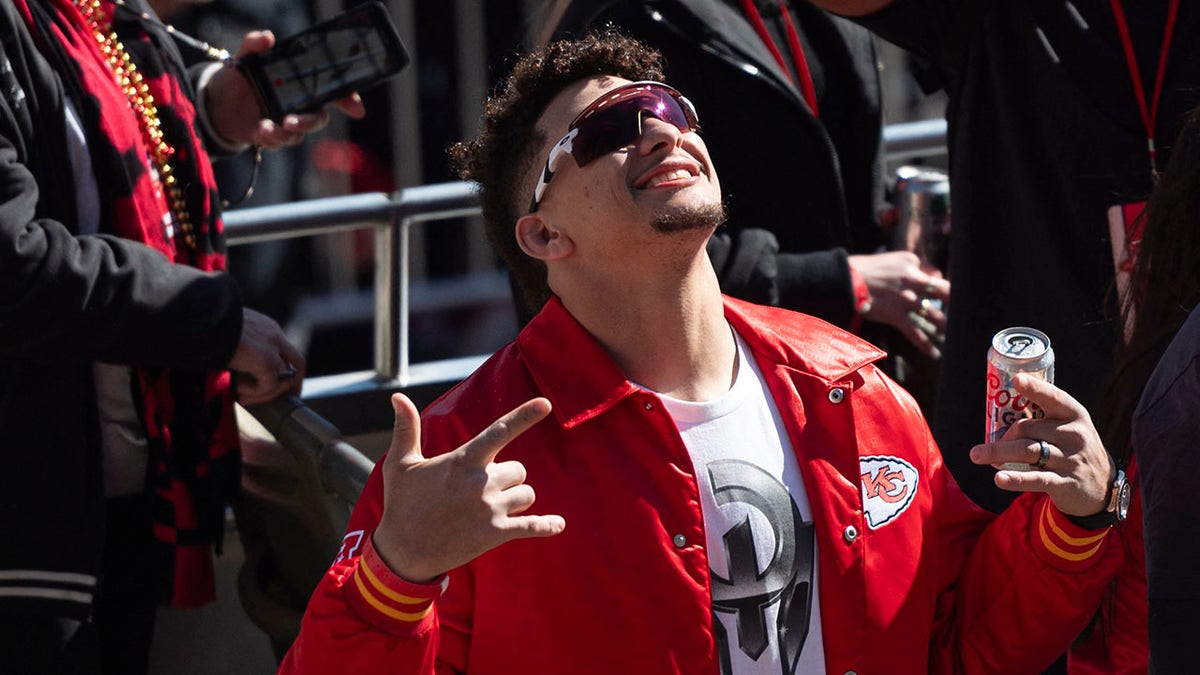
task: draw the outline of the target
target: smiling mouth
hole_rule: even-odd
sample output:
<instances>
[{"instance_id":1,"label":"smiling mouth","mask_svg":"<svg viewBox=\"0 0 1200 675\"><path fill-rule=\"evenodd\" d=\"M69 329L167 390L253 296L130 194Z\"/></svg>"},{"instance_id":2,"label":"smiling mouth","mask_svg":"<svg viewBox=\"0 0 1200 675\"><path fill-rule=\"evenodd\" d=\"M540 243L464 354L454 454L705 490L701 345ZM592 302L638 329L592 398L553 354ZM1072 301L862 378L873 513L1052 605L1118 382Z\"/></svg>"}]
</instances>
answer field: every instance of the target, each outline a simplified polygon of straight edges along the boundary
<instances>
[{"instance_id":1,"label":"smiling mouth","mask_svg":"<svg viewBox=\"0 0 1200 675\"><path fill-rule=\"evenodd\" d=\"M685 169L674 170L654 175L649 179L640 187L644 189L649 188L653 188L673 181L682 180L693 178L695 174L689 170Z\"/></svg>"}]
</instances>

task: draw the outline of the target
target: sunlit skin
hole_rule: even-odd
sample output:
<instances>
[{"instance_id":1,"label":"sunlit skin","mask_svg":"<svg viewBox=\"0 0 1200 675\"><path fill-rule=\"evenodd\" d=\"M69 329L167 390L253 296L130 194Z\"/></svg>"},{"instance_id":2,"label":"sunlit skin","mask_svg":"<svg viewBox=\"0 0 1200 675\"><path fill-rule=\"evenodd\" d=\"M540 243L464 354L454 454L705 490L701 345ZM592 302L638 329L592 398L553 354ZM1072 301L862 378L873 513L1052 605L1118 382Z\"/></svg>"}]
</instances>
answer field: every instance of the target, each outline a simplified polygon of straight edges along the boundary
<instances>
[{"instance_id":1,"label":"sunlit skin","mask_svg":"<svg viewBox=\"0 0 1200 675\"><path fill-rule=\"evenodd\" d=\"M628 379L671 397L694 401L712 400L728 390L737 371L736 346L724 313L722 295L704 245L719 221L704 217L721 204L720 187L702 138L650 117L635 144L600 157L581 169L570 157L561 162L536 212L519 217L513 231L525 253L546 263L551 288L574 318L607 350ZM526 402L460 448L430 460L421 456L418 412L404 396L392 397L396 418L393 442L384 466L385 509L373 542L393 572L412 581L427 581L515 538L555 536L569 525L559 514L528 515L537 497L521 463L504 459L503 447L551 412L549 402L542 397ZM996 483L1005 489L1045 491L1064 512L1082 516L1102 509L1111 466L1083 408L1059 389L1020 377L1015 387L1047 410L1047 419L1017 425L1003 441L972 449L972 460L981 464L1028 460L1032 445L1023 436L1046 438L1056 444L1048 470L1019 475L1001 471ZM537 124L544 137L536 171L577 114L603 93L629 81L605 76L572 84L551 102ZM667 230L657 226L665 214L691 225ZM520 194L531 194L537 177L532 170Z\"/></svg>"},{"instance_id":2,"label":"sunlit skin","mask_svg":"<svg viewBox=\"0 0 1200 675\"><path fill-rule=\"evenodd\" d=\"M728 388L734 363L734 343L725 322L718 281L704 248L718 222L701 220L702 225L664 232L653 224L665 216L678 218L720 210L721 188L702 136L647 116L641 135L631 147L606 154L580 169L570 158L561 162L537 212L521 217L516 224L516 237L527 254L546 263L551 288L575 318L608 350L630 378L663 393L691 400L707 400ZM551 102L537 125L544 138L538 162L566 132L572 119L598 96L630 81L613 77L597 77L570 85ZM529 190L537 176L530 175Z\"/></svg>"},{"instance_id":3,"label":"sunlit skin","mask_svg":"<svg viewBox=\"0 0 1200 675\"><path fill-rule=\"evenodd\" d=\"M595 266L619 264L635 275L644 270L630 256L661 261L666 257L660 250L674 239L656 233L650 225L659 214L720 205L720 187L706 147L699 133L681 132L670 124L648 116L642 121L643 134L631 147L603 155L581 169L569 156L560 161L537 213L531 215L567 235L580 250L573 261ZM536 159L538 169L579 111L608 91L630 82L620 78L595 78L571 85L552 101L536 126L544 138ZM712 232L700 231L678 244L690 252ZM535 174L527 178L532 185ZM694 257L686 252L684 260Z\"/></svg>"},{"instance_id":4,"label":"sunlit skin","mask_svg":"<svg viewBox=\"0 0 1200 675\"><path fill-rule=\"evenodd\" d=\"M528 254L547 263L555 291L575 317L606 347L631 379L676 396L705 401L728 389L735 366L735 346L725 319L717 280L704 248L715 224L665 234L652 225L662 214L720 206L720 189L705 146L696 133L682 133L672 125L648 118L638 141L631 148L607 154L581 169L569 158L561 164L537 213L520 218L513 231ZM554 536L568 525L559 515L526 515L537 496L519 462L504 461L503 446L550 411L545 398L527 402L461 448L433 459L422 458L418 444L420 423L413 405L399 394L393 400L396 420L394 440L384 466L385 501L383 517L373 539L382 558L401 577L422 581L459 566L487 550L516 538ZM550 104L537 125L545 136L540 163L580 110L604 92L628 81L599 77L570 86ZM531 192L535 178L531 173L525 194Z\"/></svg>"}]
</instances>

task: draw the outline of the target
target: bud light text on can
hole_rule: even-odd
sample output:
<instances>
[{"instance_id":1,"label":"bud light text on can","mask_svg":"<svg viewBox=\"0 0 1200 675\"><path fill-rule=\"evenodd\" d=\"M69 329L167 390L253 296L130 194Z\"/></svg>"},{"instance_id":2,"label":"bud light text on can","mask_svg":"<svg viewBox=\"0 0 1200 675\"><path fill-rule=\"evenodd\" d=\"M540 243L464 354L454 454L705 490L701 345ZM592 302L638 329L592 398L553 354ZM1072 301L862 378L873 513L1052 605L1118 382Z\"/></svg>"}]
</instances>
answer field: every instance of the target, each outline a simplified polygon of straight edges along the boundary
<instances>
[{"instance_id":1,"label":"bud light text on can","mask_svg":"<svg viewBox=\"0 0 1200 675\"><path fill-rule=\"evenodd\" d=\"M1045 414L1041 408L1027 398L1018 394L1013 386L1013 379L1020 372L1052 384L1054 380L1054 355L1048 336L1042 332L1028 327L1013 327L998 332L993 338L988 352L985 432L985 442L998 442L1016 421L1026 418L1042 418ZM1019 470L1033 470L1033 466L1026 463L1009 462L1001 465L1000 469Z\"/></svg>"}]
</instances>

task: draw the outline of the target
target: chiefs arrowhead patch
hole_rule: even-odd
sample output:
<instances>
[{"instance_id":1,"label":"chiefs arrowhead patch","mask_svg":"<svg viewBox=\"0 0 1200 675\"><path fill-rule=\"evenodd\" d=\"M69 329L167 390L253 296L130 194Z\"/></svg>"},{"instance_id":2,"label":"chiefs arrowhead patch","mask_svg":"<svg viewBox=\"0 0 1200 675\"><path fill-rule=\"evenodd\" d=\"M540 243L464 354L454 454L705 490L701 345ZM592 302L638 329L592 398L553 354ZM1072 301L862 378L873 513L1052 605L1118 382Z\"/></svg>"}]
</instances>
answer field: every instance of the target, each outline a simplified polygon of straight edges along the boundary
<instances>
[{"instance_id":1,"label":"chiefs arrowhead patch","mask_svg":"<svg viewBox=\"0 0 1200 675\"><path fill-rule=\"evenodd\" d=\"M908 462L900 458L888 456L867 456L860 458L860 470L862 483L863 505L867 523L870 529L877 529L896 519L912 502L918 489L919 477L915 468Z\"/></svg>"}]
</instances>

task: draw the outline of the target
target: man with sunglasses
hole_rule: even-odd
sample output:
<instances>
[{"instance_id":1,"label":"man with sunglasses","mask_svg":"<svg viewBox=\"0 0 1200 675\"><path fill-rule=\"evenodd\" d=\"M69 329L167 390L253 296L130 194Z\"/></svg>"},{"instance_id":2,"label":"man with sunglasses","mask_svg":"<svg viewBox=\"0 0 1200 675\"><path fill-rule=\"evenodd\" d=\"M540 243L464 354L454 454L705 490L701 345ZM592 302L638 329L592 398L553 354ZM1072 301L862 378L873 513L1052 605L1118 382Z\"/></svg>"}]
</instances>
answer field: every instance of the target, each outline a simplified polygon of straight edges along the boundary
<instances>
[{"instance_id":1,"label":"man with sunglasses","mask_svg":"<svg viewBox=\"0 0 1200 675\"><path fill-rule=\"evenodd\" d=\"M912 399L872 365L883 353L819 319L722 297L704 244L724 216L719 180L698 129L698 113L681 93L662 83L657 53L630 39L608 34L552 44L523 58L488 110L481 136L453 151L466 177L479 180L486 225L496 246L534 292L539 272L545 306L517 338L418 418L411 402L397 394L394 439L355 507L341 551L310 601L300 635L282 664L283 673L821 673L1034 672L1052 660L1086 621L1076 601L1101 596L1118 554L1106 536L1078 529L1065 515L1101 511L1108 472L1066 471L1040 487L1014 474L1014 489L1032 490L998 518L979 509L957 490ZM1046 424L1085 422L1086 412L1044 382L1023 381L1021 390L1047 410ZM1055 448L1053 462L1107 467L1103 447L1091 433ZM1021 440L975 448L981 463L1034 460L1041 445Z\"/></svg>"},{"instance_id":2,"label":"man with sunglasses","mask_svg":"<svg viewBox=\"0 0 1200 675\"><path fill-rule=\"evenodd\" d=\"M932 367L914 353L936 356L946 317L931 301L948 301L950 286L939 271L908 251L883 251L888 239L879 219L884 202L880 82L873 36L866 30L800 0L552 0L548 5L538 41L579 35L609 24L663 52L668 81L688 94L705 115L707 147L722 171L728 218L707 246L725 294L812 314L882 345L895 346L918 370ZM751 130L742 123L751 113L755 122ZM747 144L761 145L761 151L747 152Z\"/></svg>"}]
</instances>

